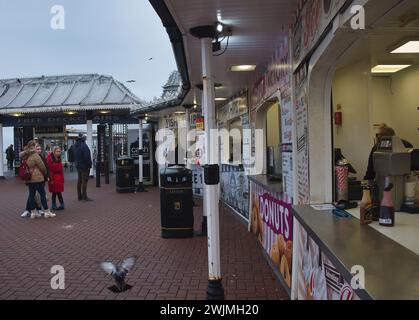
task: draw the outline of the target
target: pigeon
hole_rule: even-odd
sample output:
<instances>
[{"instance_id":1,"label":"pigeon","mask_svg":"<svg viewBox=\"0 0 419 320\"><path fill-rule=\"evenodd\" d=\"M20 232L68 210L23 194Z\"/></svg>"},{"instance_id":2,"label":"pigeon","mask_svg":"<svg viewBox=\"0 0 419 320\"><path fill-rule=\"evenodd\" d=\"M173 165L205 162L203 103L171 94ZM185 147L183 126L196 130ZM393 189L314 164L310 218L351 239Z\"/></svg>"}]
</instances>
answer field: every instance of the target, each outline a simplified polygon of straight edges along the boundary
<instances>
[{"instance_id":1,"label":"pigeon","mask_svg":"<svg viewBox=\"0 0 419 320\"><path fill-rule=\"evenodd\" d=\"M102 268L107 274L112 276L114 278L116 285L117 289L121 292L125 291L127 288L127 286L125 282L125 278L129 271L130 270L131 270L135 263L135 258L131 257L124 260L120 264L116 265L110 262L103 262L100 264Z\"/></svg>"}]
</instances>

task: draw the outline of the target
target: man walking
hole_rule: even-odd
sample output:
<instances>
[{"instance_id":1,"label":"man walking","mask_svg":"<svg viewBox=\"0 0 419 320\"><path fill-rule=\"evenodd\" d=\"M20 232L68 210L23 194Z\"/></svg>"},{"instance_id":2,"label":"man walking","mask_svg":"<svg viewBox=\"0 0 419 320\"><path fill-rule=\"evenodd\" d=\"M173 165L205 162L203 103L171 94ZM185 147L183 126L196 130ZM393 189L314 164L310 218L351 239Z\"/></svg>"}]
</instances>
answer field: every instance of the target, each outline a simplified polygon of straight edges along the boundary
<instances>
[{"instance_id":1,"label":"man walking","mask_svg":"<svg viewBox=\"0 0 419 320\"><path fill-rule=\"evenodd\" d=\"M91 152L85 141L86 137L80 133L74 147L75 151L75 163L78 174L77 193L78 191L78 200L91 201L93 200L87 197L87 185L89 177L90 170L92 166Z\"/></svg>"},{"instance_id":2,"label":"man walking","mask_svg":"<svg viewBox=\"0 0 419 320\"><path fill-rule=\"evenodd\" d=\"M9 170L13 170L14 164L14 151L12 143L6 150L6 154L7 164Z\"/></svg>"}]
</instances>

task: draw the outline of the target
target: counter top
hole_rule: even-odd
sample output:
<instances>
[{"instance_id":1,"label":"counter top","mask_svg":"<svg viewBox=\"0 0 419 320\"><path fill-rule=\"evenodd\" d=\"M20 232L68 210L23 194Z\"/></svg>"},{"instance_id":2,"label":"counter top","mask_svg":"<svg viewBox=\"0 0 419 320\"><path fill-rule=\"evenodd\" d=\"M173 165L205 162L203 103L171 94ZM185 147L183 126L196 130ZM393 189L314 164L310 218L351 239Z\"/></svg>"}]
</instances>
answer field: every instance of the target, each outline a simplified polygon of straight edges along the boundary
<instances>
[{"instance_id":1,"label":"counter top","mask_svg":"<svg viewBox=\"0 0 419 320\"><path fill-rule=\"evenodd\" d=\"M419 255L419 214L410 214L402 212L395 212L395 227L388 227L380 226L378 222L372 222L369 226L405 247ZM354 208L356 209L345 210L354 216L359 219L360 215L360 211L359 208Z\"/></svg>"},{"instance_id":2,"label":"counter top","mask_svg":"<svg viewBox=\"0 0 419 320\"><path fill-rule=\"evenodd\" d=\"M385 300L394 299L419 299L419 256L415 253L419 250L416 246L414 252L385 235L386 233L400 239L411 247L414 247L412 236L415 228L413 224L409 229L406 225L407 221L416 219L416 226L419 222L419 216L408 217L400 213L396 214L396 227L381 230L382 227L374 225L360 226L359 221L356 217L349 219L336 218L330 210L318 211L307 205L302 206L293 206L294 215L301 225L307 230L314 241L318 244L349 284L352 277L350 273L352 266L359 265L363 266L365 270L365 290L355 290L356 294L362 299L381 299ZM410 230L404 241L402 234L406 230ZM419 227L416 227L416 233L419 237ZM350 210L355 216L357 210Z\"/></svg>"},{"instance_id":3,"label":"counter top","mask_svg":"<svg viewBox=\"0 0 419 320\"><path fill-rule=\"evenodd\" d=\"M268 175L256 175L250 176L249 174L248 179L253 182L261 185L267 189L269 191L275 193L282 193L283 191L283 185L282 181L269 180Z\"/></svg>"}]
</instances>

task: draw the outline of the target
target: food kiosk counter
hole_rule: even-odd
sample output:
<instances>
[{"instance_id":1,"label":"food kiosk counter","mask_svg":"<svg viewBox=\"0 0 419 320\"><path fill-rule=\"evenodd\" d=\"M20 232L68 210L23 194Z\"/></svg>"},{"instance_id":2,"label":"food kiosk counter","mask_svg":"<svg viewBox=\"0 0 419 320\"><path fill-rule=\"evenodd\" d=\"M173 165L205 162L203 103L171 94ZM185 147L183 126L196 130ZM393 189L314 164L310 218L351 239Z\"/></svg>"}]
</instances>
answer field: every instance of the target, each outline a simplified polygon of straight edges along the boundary
<instances>
[{"instance_id":1,"label":"food kiosk counter","mask_svg":"<svg viewBox=\"0 0 419 320\"><path fill-rule=\"evenodd\" d=\"M283 191L283 185L282 181L274 180L270 180L268 176L269 175L265 175L261 174L262 175L258 175L248 176L248 179L252 182L257 184L265 188L267 191L275 193L282 193Z\"/></svg>"},{"instance_id":2,"label":"food kiosk counter","mask_svg":"<svg viewBox=\"0 0 419 320\"><path fill-rule=\"evenodd\" d=\"M362 266L365 272L365 289L355 289L353 295L360 299L378 299L382 300L399 299L419 299L419 236L419 215L412 215L401 213L396 214L396 226L391 228L380 227L375 221L372 225L361 226L359 220L359 209L348 210L354 215L348 218L334 215L332 210L317 210L307 204L300 206L293 206L293 213L298 223L298 233L306 233L314 242L342 277L345 283L342 287L348 286L353 278L350 270L355 266ZM303 275L304 263L303 254L296 254L294 258L300 257L297 265ZM302 298L305 298L305 293L301 293ZM305 283L300 286L305 289ZM327 286L331 281L327 279ZM301 246L305 246L304 242Z\"/></svg>"}]
</instances>

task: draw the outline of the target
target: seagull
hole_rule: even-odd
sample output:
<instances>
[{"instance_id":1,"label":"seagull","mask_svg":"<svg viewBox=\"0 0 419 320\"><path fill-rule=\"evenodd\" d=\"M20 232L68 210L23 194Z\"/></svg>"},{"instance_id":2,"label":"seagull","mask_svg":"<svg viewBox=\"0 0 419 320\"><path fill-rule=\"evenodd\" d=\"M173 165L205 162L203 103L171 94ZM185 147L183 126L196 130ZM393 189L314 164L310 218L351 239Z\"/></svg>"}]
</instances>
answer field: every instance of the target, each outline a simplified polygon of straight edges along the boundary
<instances>
[{"instance_id":1,"label":"seagull","mask_svg":"<svg viewBox=\"0 0 419 320\"><path fill-rule=\"evenodd\" d=\"M124 260L120 264L116 265L110 262L103 262L100 264L102 268L107 274L112 276L114 278L116 285L117 289L121 292L125 291L127 288L127 286L125 282L125 278L129 271L130 270L131 270L135 263L135 258L131 257Z\"/></svg>"},{"instance_id":2,"label":"seagull","mask_svg":"<svg viewBox=\"0 0 419 320\"><path fill-rule=\"evenodd\" d=\"M125 82L129 83L133 83L137 81L135 80L129 80Z\"/></svg>"}]
</instances>

